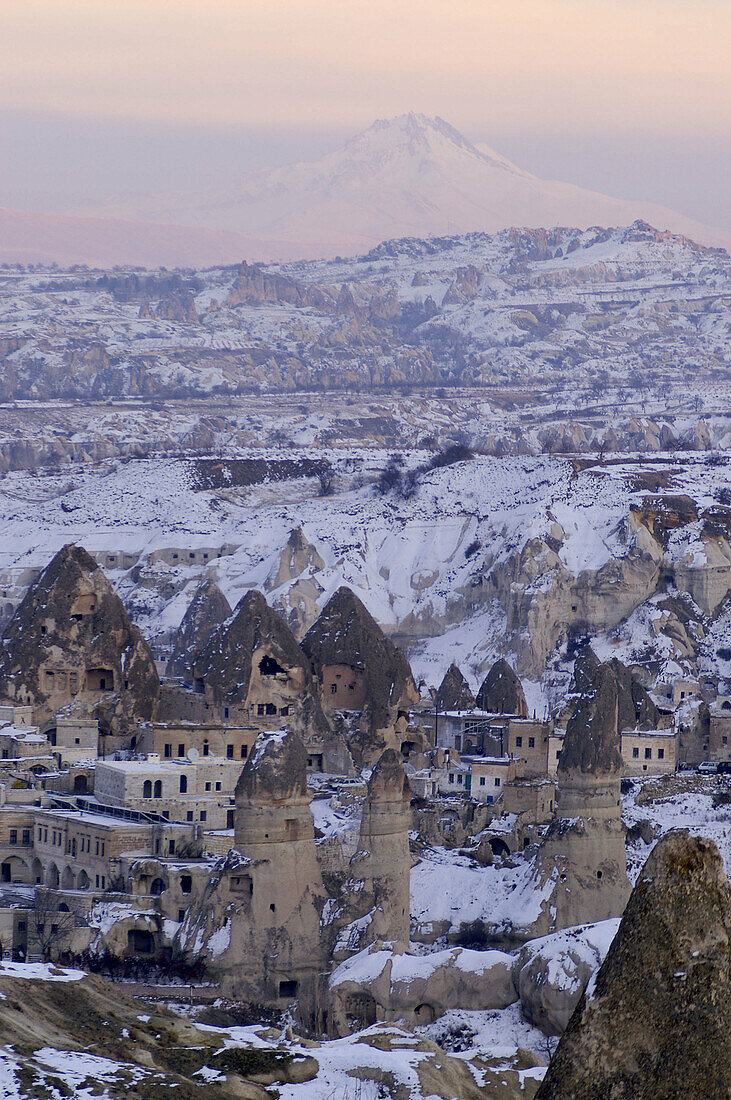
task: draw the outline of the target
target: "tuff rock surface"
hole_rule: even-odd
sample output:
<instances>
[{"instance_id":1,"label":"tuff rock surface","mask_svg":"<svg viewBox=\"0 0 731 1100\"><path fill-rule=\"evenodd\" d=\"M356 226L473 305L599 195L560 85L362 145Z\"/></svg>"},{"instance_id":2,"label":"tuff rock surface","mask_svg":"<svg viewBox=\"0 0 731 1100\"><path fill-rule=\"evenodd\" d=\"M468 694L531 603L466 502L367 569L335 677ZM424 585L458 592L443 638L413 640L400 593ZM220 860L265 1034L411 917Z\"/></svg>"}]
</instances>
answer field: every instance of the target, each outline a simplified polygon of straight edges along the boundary
<instances>
[{"instance_id":1,"label":"tuff rock surface","mask_svg":"<svg viewBox=\"0 0 731 1100\"><path fill-rule=\"evenodd\" d=\"M44 722L63 707L71 706L76 713L84 713L99 719L101 733L124 734L139 721L153 718L159 689L159 679L150 649L100 568L83 548L68 544L59 551L29 589L6 628L0 654L0 694L19 702L33 704L35 722Z\"/></svg>"},{"instance_id":2,"label":"tuff rock surface","mask_svg":"<svg viewBox=\"0 0 731 1100\"><path fill-rule=\"evenodd\" d=\"M463 675L457 665L452 663L446 673L437 692L436 701L440 711L461 710L472 709L475 705L475 699Z\"/></svg>"},{"instance_id":3,"label":"tuff rock surface","mask_svg":"<svg viewBox=\"0 0 731 1100\"><path fill-rule=\"evenodd\" d=\"M542 1100L688 1100L720 1100L731 1095L731 893L715 843L677 829L662 838L648 858L630 898L615 939L593 985L580 1002L559 1045L537 1096Z\"/></svg>"},{"instance_id":4,"label":"tuff rock surface","mask_svg":"<svg viewBox=\"0 0 731 1100\"><path fill-rule=\"evenodd\" d=\"M361 718L351 744L361 755L373 757L387 746L389 732L393 730L401 714L408 714L408 708L418 700L418 692L406 657L384 633L362 603L349 588L341 587L329 600L318 619L307 632L302 642L302 649L309 659L314 674L320 681L328 668L343 668L354 673L359 683L361 703Z\"/></svg>"}]
</instances>

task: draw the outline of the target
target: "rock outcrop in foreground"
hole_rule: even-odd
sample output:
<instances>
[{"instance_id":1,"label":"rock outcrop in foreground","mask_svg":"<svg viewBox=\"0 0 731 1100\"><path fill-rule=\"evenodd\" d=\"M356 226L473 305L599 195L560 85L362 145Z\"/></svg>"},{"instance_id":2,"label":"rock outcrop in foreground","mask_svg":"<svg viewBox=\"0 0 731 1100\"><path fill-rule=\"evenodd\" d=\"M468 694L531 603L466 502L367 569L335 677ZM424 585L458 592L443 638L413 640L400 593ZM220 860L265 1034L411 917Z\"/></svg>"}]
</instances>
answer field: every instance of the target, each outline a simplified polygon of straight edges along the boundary
<instances>
[{"instance_id":1,"label":"rock outcrop in foreground","mask_svg":"<svg viewBox=\"0 0 731 1100\"><path fill-rule=\"evenodd\" d=\"M679 830L666 835L650 855L631 896L616 937L590 991L572 1017L538 1093L538 1100L722 1100L731 1094L731 892L715 843Z\"/></svg>"}]
</instances>

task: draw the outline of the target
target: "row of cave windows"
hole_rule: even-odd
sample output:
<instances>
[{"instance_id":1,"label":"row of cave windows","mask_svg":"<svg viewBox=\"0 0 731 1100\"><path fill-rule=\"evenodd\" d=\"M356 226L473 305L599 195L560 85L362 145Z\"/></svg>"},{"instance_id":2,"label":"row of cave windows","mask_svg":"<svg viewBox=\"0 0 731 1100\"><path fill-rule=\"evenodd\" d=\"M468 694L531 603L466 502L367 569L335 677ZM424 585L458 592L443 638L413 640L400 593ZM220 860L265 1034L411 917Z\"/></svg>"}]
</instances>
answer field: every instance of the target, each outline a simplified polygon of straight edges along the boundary
<instances>
[{"instance_id":1,"label":"row of cave windows","mask_svg":"<svg viewBox=\"0 0 731 1100\"><path fill-rule=\"evenodd\" d=\"M648 760L652 759L652 748L647 746L644 750L644 759ZM664 748L658 748L657 753L657 758L660 760L664 760L665 756L665 752ZM632 754L633 759L638 759L640 755L640 751L639 747L633 747Z\"/></svg>"},{"instance_id":2,"label":"row of cave windows","mask_svg":"<svg viewBox=\"0 0 731 1100\"><path fill-rule=\"evenodd\" d=\"M85 690L114 691L114 678L113 671L108 669L87 669L85 675ZM67 690L67 670L61 669L55 670L45 670L44 675L45 690L50 692ZM68 671L68 689L71 694L77 694L79 690L79 673L75 671ZM123 688L128 689L129 681L125 679ZM41 633L45 633L44 627Z\"/></svg>"},{"instance_id":3,"label":"row of cave windows","mask_svg":"<svg viewBox=\"0 0 731 1100\"><path fill-rule=\"evenodd\" d=\"M163 749L163 754L164 758L173 758L173 743L165 743ZM177 748L177 758L184 758L187 754L187 746L183 743L178 743ZM227 744L226 749L226 759L235 759L235 744ZM202 756L206 757L210 755L210 743L205 739L202 746ZM240 759L246 759L248 754L248 747L245 743L240 746Z\"/></svg>"}]
</instances>

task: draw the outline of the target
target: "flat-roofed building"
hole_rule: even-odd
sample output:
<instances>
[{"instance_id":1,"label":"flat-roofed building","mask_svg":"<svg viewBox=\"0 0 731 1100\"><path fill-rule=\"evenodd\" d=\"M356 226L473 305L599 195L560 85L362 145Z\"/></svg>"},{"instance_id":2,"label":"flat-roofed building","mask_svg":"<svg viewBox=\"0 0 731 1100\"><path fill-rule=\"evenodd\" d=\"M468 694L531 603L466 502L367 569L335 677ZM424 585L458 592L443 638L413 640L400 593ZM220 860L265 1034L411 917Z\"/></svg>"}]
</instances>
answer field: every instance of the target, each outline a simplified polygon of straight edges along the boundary
<instances>
[{"instance_id":1,"label":"flat-roofed building","mask_svg":"<svg viewBox=\"0 0 731 1100\"><path fill-rule=\"evenodd\" d=\"M501 798L506 787L515 775L516 762L508 756L501 757L473 757L463 758L463 763L468 763L470 770L470 794L473 799L490 804Z\"/></svg>"},{"instance_id":2,"label":"flat-roofed building","mask_svg":"<svg viewBox=\"0 0 731 1100\"><path fill-rule=\"evenodd\" d=\"M217 757L240 762L242 767L249 754L259 731L259 727L226 725L214 722L200 723L179 721L175 722L153 723L140 728L136 746L139 752L158 754L162 761L185 759L192 748L201 759Z\"/></svg>"},{"instance_id":3,"label":"flat-roofed building","mask_svg":"<svg viewBox=\"0 0 731 1100\"><path fill-rule=\"evenodd\" d=\"M665 774L675 772L677 764L677 736L673 730L635 730L621 733L621 751L624 765L623 774L630 776Z\"/></svg>"},{"instance_id":4,"label":"flat-roofed building","mask_svg":"<svg viewBox=\"0 0 731 1100\"><path fill-rule=\"evenodd\" d=\"M708 759L719 762L731 760L731 705L727 699L722 702L718 701L710 708L710 720L708 740Z\"/></svg>"}]
</instances>

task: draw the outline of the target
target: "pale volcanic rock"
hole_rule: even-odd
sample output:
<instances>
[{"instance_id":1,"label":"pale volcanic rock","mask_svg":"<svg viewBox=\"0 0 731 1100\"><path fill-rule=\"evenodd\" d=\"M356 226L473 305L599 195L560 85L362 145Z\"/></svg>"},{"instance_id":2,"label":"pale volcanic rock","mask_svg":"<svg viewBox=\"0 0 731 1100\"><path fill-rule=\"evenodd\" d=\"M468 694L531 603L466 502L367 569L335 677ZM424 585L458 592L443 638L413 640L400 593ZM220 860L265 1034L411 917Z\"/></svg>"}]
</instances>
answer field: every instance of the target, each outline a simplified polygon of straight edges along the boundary
<instances>
[{"instance_id":1,"label":"pale volcanic rock","mask_svg":"<svg viewBox=\"0 0 731 1100\"><path fill-rule=\"evenodd\" d=\"M623 766L618 725L618 673L611 663L599 666L590 691L583 697L568 725L557 773L556 812L538 852L534 874L537 888L544 891L541 913L533 932L538 935L579 924L602 921L621 914L630 892L630 885L627 875L624 831L621 819L620 780Z\"/></svg>"},{"instance_id":2,"label":"pale volcanic rock","mask_svg":"<svg viewBox=\"0 0 731 1100\"><path fill-rule=\"evenodd\" d=\"M341 587L330 599L318 619L308 631L302 642L302 649L309 659L313 672L323 683L323 699L326 704L335 699L338 706L360 711L361 717L358 732L355 736L356 748L366 757L383 748L397 726L406 724L409 707L418 701L418 692L406 657L384 633L359 599L346 587ZM352 697L340 695L337 680L339 676L353 686ZM335 684L336 692L329 690Z\"/></svg>"},{"instance_id":3,"label":"pale volcanic rock","mask_svg":"<svg viewBox=\"0 0 731 1100\"><path fill-rule=\"evenodd\" d=\"M252 590L243 597L232 614L209 638L194 668L196 680L201 681L206 693L216 705L241 704L247 709L260 704L289 708L288 724L293 723L304 733L305 729L323 731L327 725L319 703L317 689L312 678L307 660L286 623L269 605L260 591Z\"/></svg>"}]
</instances>

